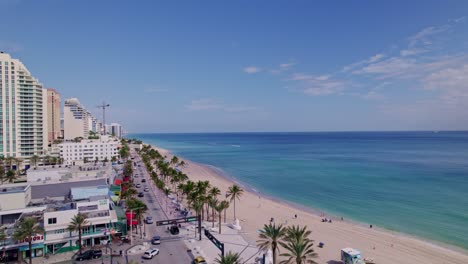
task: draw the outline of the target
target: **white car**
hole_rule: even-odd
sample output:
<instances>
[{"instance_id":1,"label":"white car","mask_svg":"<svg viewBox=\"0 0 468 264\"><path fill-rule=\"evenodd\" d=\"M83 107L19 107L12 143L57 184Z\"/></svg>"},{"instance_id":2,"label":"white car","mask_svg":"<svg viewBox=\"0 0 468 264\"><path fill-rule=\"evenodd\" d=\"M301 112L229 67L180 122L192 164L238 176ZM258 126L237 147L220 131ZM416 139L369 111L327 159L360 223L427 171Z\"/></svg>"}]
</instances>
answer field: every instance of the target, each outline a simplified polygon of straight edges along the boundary
<instances>
[{"instance_id":1,"label":"white car","mask_svg":"<svg viewBox=\"0 0 468 264\"><path fill-rule=\"evenodd\" d=\"M147 187L145 187L144 191L147 192L149 192L149 188Z\"/></svg>"},{"instance_id":2,"label":"white car","mask_svg":"<svg viewBox=\"0 0 468 264\"><path fill-rule=\"evenodd\" d=\"M151 248L153 249L150 249L144 252L143 256L141 256L145 259L151 259L155 256L159 254L159 249L155 248Z\"/></svg>"}]
</instances>

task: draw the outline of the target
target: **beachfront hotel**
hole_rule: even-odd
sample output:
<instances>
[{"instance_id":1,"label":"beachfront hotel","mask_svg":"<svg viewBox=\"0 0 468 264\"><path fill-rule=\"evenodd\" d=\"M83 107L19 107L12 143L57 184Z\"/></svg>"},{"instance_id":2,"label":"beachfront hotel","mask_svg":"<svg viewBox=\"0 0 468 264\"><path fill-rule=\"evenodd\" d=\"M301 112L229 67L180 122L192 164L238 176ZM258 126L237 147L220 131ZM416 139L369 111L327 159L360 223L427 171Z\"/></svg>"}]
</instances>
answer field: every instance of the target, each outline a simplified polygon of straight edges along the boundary
<instances>
[{"instance_id":1,"label":"beachfront hotel","mask_svg":"<svg viewBox=\"0 0 468 264\"><path fill-rule=\"evenodd\" d=\"M106 160L110 162L114 156L117 158L119 154L118 149L120 142L113 137L107 135L103 135L98 139L84 139L79 142L67 141L59 144L60 153L60 157L66 165L78 165L83 164L88 162L101 161Z\"/></svg>"},{"instance_id":2,"label":"beachfront hotel","mask_svg":"<svg viewBox=\"0 0 468 264\"><path fill-rule=\"evenodd\" d=\"M90 129L90 115L88 111L82 106L77 98L66 99L64 105L64 140L72 140L76 138L88 138Z\"/></svg>"},{"instance_id":3,"label":"beachfront hotel","mask_svg":"<svg viewBox=\"0 0 468 264\"><path fill-rule=\"evenodd\" d=\"M49 88L47 91L47 121L48 139L48 143L51 144L55 140L61 137L61 128L60 119L61 113L60 94L54 89Z\"/></svg>"},{"instance_id":4,"label":"beachfront hotel","mask_svg":"<svg viewBox=\"0 0 468 264\"><path fill-rule=\"evenodd\" d=\"M42 155L47 146L48 141L47 132L47 125L46 104L44 103L47 98L47 93L40 82L32 75L20 60L11 58L9 54L0 51L0 132L0 155L7 157L26 158L35 155Z\"/></svg>"}]
</instances>

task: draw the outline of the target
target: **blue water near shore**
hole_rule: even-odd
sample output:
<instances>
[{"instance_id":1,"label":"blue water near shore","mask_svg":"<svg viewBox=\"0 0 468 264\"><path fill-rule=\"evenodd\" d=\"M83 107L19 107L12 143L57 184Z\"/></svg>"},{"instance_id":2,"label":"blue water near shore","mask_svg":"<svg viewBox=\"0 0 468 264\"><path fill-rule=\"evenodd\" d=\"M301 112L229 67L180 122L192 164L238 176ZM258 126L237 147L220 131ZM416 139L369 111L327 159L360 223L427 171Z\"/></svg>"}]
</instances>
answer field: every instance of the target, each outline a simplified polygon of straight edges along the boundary
<instances>
[{"instance_id":1,"label":"blue water near shore","mask_svg":"<svg viewBox=\"0 0 468 264\"><path fill-rule=\"evenodd\" d=\"M339 216L428 239L445 243L468 249L468 132L341 132L337 133L215 133L193 134L133 134L128 137L134 137L170 150L176 154L193 161L216 166L232 177L258 190L262 193Z\"/></svg>"}]
</instances>

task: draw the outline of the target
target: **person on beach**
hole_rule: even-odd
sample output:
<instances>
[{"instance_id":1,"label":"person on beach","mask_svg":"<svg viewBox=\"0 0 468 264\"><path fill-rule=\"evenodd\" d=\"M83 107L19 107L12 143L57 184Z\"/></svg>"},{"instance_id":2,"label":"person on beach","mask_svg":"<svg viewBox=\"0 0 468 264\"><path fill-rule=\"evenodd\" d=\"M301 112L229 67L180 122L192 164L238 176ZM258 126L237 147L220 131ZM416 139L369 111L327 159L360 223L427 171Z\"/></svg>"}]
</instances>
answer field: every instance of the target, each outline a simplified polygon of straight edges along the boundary
<instances>
[{"instance_id":1,"label":"person on beach","mask_svg":"<svg viewBox=\"0 0 468 264\"><path fill-rule=\"evenodd\" d=\"M297 219L297 214L295 214L294 218Z\"/></svg>"}]
</instances>

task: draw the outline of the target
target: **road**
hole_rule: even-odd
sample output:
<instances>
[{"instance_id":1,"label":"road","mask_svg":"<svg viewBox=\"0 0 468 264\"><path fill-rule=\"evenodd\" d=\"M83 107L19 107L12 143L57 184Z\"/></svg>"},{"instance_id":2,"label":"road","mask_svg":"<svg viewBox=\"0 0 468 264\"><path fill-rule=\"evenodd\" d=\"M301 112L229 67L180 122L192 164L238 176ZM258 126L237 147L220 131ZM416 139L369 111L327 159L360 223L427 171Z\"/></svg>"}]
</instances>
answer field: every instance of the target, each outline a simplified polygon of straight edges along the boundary
<instances>
[{"instance_id":1,"label":"road","mask_svg":"<svg viewBox=\"0 0 468 264\"><path fill-rule=\"evenodd\" d=\"M133 179L135 184L140 183L142 187L136 188L138 192L143 192L145 196L140 199L148 205L148 210L145 216L153 216L154 224L143 225L146 232L146 237L140 240L140 231L137 235L133 234L135 239L133 245L140 244L144 241L148 242L151 248L158 248L161 252L151 260L146 260L142 258L142 253L134 255L128 255L128 262L133 261L133 263L175 263L180 264L193 262L193 256L187 252L187 248L184 243L181 236L173 236L166 230L168 226L156 226L156 221L168 219L162 208L166 209L166 200L163 195L156 187L152 181L146 168L141 160L141 157L132 149L131 154L137 164L134 168L134 177ZM87 264L110 263L110 259L107 257L103 259L81 262ZM151 238L158 234L161 238L161 245L151 245ZM125 257L115 257L112 263L125 263ZM175 215L171 216L169 212L170 218L178 218L181 216ZM114 252L118 252L120 248L113 247ZM149 192L145 192L145 187L149 187ZM147 181L142 183L142 178ZM131 247L127 243L126 248ZM156 198L158 195L159 199Z\"/></svg>"},{"instance_id":2,"label":"road","mask_svg":"<svg viewBox=\"0 0 468 264\"><path fill-rule=\"evenodd\" d=\"M160 253L152 260L143 260L140 255L129 256L127 259L136 261L140 263L192 263L192 258L187 251L187 248L180 237L172 236L167 230L167 226L156 226L156 221L168 219L163 210L166 206L164 202L156 199L156 195L158 191L151 179L147 170L137 153L132 150L131 156L135 157L134 161L137 165L134 170L134 183L140 183L141 187L136 189L142 193L145 187L149 187L149 192L144 192L144 197L140 199L146 203L148 207L148 210L145 216L152 216L155 223L151 224L145 225L147 241L150 243L151 237L155 235L161 236L161 244L156 246L152 246L160 249ZM141 179L146 179L145 183L141 183ZM179 216L174 216L172 218L176 218Z\"/></svg>"}]
</instances>

